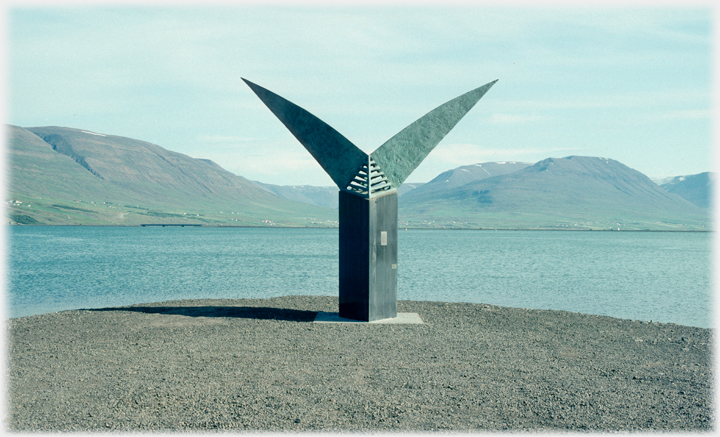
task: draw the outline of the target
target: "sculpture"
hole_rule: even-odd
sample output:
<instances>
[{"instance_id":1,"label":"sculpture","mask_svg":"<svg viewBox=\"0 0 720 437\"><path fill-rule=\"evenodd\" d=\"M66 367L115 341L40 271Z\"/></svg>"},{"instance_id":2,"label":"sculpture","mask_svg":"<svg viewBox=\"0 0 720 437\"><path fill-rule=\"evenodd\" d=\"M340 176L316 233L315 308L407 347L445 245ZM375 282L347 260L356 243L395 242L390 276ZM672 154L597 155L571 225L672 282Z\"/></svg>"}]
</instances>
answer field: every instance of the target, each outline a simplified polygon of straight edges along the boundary
<instances>
[{"instance_id":1,"label":"sculpture","mask_svg":"<svg viewBox=\"0 0 720 437\"><path fill-rule=\"evenodd\" d=\"M398 202L397 189L442 139L497 81L491 82L464 94L439 106L405 128L369 155L361 150L337 131L304 109L262 87L242 79L302 144L328 174L339 188L339 316L348 319L371 321L397 317L397 220Z\"/></svg>"}]
</instances>

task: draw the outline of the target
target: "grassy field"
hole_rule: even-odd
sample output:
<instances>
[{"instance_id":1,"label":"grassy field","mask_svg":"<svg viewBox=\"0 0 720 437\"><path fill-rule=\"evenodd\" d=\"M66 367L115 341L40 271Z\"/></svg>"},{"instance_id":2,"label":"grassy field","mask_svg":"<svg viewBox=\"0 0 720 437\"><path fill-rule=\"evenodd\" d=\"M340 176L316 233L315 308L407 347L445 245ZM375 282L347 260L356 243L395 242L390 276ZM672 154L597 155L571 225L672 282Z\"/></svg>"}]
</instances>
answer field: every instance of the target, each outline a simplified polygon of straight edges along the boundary
<instances>
[{"instance_id":1,"label":"grassy field","mask_svg":"<svg viewBox=\"0 0 720 437\"><path fill-rule=\"evenodd\" d=\"M336 227L338 223L331 210L322 216L302 215L303 210L295 214L281 211L233 211L229 207L226 211L203 208L160 208L151 206L123 204L106 201L103 202L59 199L55 198L31 198L27 196L17 195L13 199L23 203L6 205L7 218L11 224L36 225L116 225L135 226L145 224L196 224L208 226L274 226L305 227Z\"/></svg>"}]
</instances>

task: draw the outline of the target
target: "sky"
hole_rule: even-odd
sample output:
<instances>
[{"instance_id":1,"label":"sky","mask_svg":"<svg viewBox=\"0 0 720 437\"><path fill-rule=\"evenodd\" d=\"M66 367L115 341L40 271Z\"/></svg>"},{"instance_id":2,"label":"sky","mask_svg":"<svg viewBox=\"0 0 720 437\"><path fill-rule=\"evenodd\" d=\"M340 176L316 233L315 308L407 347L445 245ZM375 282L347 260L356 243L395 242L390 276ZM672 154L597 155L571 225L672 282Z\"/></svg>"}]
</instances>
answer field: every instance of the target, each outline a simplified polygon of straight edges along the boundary
<instances>
[{"instance_id":1,"label":"sky","mask_svg":"<svg viewBox=\"0 0 720 437\"><path fill-rule=\"evenodd\" d=\"M491 81L500 80L436 147L406 182L427 182L445 170L480 162L517 161L533 163L546 158L576 155L612 158L653 178L713 172L713 27L715 11L702 3L686 6L671 2L655 8L643 4L582 7L547 4L516 4L507 8L475 3L432 2L416 6L406 4L335 7L325 4L282 3L265 6L254 4L200 6L79 4L57 7L42 4L12 5L5 10L6 123L23 127L62 126L143 140L195 158L211 159L229 171L249 179L279 185L334 185L318 164L243 82L243 77L282 96L318 116L368 154L424 114L451 99Z\"/></svg>"}]
</instances>

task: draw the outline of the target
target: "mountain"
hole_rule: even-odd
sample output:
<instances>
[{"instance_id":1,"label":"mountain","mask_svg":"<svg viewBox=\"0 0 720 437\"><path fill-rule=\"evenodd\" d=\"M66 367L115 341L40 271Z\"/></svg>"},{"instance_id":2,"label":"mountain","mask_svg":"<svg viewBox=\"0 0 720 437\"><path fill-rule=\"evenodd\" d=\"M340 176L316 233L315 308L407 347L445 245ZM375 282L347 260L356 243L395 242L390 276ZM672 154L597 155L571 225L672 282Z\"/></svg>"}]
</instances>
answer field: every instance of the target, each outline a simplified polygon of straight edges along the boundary
<instances>
[{"instance_id":1,"label":"mountain","mask_svg":"<svg viewBox=\"0 0 720 437\"><path fill-rule=\"evenodd\" d=\"M655 183L660 186L661 186L672 181L675 177L673 176L669 176L671 177L651 177L650 179Z\"/></svg>"},{"instance_id":2,"label":"mountain","mask_svg":"<svg viewBox=\"0 0 720 437\"><path fill-rule=\"evenodd\" d=\"M56 127L24 128L8 125L9 186L6 192L6 210L11 223L115 225L163 224L337 226L336 187L278 186L252 182L231 173L209 160L192 158L146 142L76 129ZM400 187L399 214L400 226L472 228L710 230L709 187L713 174L679 177L664 186L669 192L654 183L644 175L614 160L592 157L572 156L560 159L549 158L534 164L512 162L475 164L447 171L425 184L404 184Z\"/></svg>"},{"instance_id":3,"label":"mountain","mask_svg":"<svg viewBox=\"0 0 720 437\"><path fill-rule=\"evenodd\" d=\"M411 183L405 182L397 189L399 197L400 196L401 196L408 192L409 192L426 184L424 183Z\"/></svg>"},{"instance_id":4,"label":"mountain","mask_svg":"<svg viewBox=\"0 0 720 437\"><path fill-rule=\"evenodd\" d=\"M334 186L324 186L320 187L316 186L302 185L292 186L286 185L282 186L278 185L267 184L257 181L252 181L255 185L269 192L284 198L295 201L334 209L338 209L338 188ZM397 190L399 196L423 185L423 183L404 183Z\"/></svg>"},{"instance_id":5,"label":"mountain","mask_svg":"<svg viewBox=\"0 0 720 437\"><path fill-rule=\"evenodd\" d=\"M464 166L443 172L428 183L424 184L411 192L406 193L404 199L418 199L429 195L435 192L440 192L456 188L472 182L496 176L512 173L518 171L532 164L531 163L513 162L488 162Z\"/></svg>"},{"instance_id":6,"label":"mountain","mask_svg":"<svg viewBox=\"0 0 720 437\"><path fill-rule=\"evenodd\" d=\"M715 177L714 173L705 172L699 174L687 176L678 176L660 185L664 189L669 192L677 194L697 206L704 208L711 208L713 184Z\"/></svg>"},{"instance_id":7,"label":"mountain","mask_svg":"<svg viewBox=\"0 0 720 437\"><path fill-rule=\"evenodd\" d=\"M8 140L10 184L7 190L10 221L29 224L133 224L156 223L260 225L270 223L301 226L336 226L337 212L330 209L313 206L284 199L259 188L249 181L225 170L210 160L192 158L143 141L63 127L47 127L27 128L8 126Z\"/></svg>"},{"instance_id":8,"label":"mountain","mask_svg":"<svg viewBox=\"0 0 720 437\"><path fill-rule=\"evenodd\" d=\"M399 215L403 226L430 226L498 228L543 228L604 229L709 230L711 223L708 212L694 205L676 194L668 193L644 175L614 160L594 157L571 156L561 159L549 158L514 172L486 178L445 189L428 190L421 196L421 187L401 197ZM435 184L441 183L442 178L436 178Z\"/></svg>"},{"instance_id":9,"label":"mountain","mask_svg":"<svg viewBox=\"0 0 720 437\"><path fill-rule=\"evenodd\" d=\"M262 189L281 197L291 200L304 203L336 209L338 208L338 188L334 186L326 186L320 187L307 185L285 186L267 184L253 180L254 184Z\"/></svg>"}]
</instances>

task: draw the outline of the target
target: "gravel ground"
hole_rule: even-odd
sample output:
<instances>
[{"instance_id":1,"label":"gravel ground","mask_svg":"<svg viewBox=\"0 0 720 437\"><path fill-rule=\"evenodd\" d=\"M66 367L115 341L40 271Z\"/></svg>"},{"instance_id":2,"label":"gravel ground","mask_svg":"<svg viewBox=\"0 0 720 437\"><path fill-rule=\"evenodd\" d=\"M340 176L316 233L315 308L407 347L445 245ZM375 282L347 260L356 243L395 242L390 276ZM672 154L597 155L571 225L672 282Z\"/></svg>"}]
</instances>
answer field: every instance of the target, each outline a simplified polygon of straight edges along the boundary
<instances>
[{"instance_id":1,"label":"gravel ground","mask_svg":"<svg viewBox=\"0 0 720 437\"><path fill-rule=\"evenodd\" d=\"M408 431L461 430L711 431L714 425L711 346L714 330L670 324L651 323L557 311L515 309L480 304L398 301L398 311L420 313L424 325L312 324L317 311L337 311L337 297L292 296L272 299L186 300L95 310L78 310L12 319L6 323L9 352L7 362L7 428L12 431L204 431L208 430L287 431Z\"/></svg>"}]
</instances>

